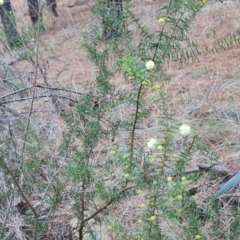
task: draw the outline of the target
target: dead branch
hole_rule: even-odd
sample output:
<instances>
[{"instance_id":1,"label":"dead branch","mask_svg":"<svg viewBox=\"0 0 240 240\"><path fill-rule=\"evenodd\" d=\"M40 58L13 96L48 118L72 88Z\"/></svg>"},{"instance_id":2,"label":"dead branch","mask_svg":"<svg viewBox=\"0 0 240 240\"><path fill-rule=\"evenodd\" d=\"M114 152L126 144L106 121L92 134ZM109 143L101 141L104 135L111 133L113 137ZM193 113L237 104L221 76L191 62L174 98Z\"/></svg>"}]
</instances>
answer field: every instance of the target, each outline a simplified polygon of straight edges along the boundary
<instances>
[{"instance_id":1,"label":"dead branch","mask_svg":"<svg viewBox=\"0 0 240 240\"><path fill-rule=\"evenodd\" d=\"M222 175L228 175L229 173L229 171L225 168L221 166L212 165L214 166L207 164L197 164L198 168L199 166L199 171L213 171L221 174Z\"/></svg>"},{"instance_id":2,"label":"dead branch","mask_svg":"<svg viewBox=\"0 0 240 240\"><path fill-rule=\"evenodd\" d=\"M25 98L13 99L8 101L2 102L1 101L0 105L8 104L10 103L24 101L31 100L33 97L27 97ZM34 99L43 98L49 98L53 96L51 95L36 95L38 96L34 96ZM58 98L66 99L74 103L78 102L68 97L63 96L59 95L58 94Z\"/></svg>"},{"instance_id":3,"label":"dead branch","mask_svg":"<svg viewBox=\"0 0 240 240\"><path fill-rule=\"evenodd\" d=\"M37 84L35 87L40 88L42 88L54 91L60 91L69 92L80 95L82 95L84 94L73 90L61 88L51 87ZM34 86L30 86L32 87L28 87L18 90L17 90L13 92L3 96L0 96L0 99L3 99L10 96L24 92L28 90L30 90L34 88Z\"/></svg>"},{"instance_id":4,"label":"dead branch","mask_svg":"<svg viewBox=\"0 0 240 240\"><path fill-rule=\"evenodd\" d=\"M215 165L203 164L197 164L197 168L190 169L185 171L185 174L189 174L194 173L206 171L206 172L209 171L213 171L221 174L222 175L227 176L225 175L230 175L229 171L225 168L221 166L216 166L216 163Z\"/></svg>"}]
</instances>

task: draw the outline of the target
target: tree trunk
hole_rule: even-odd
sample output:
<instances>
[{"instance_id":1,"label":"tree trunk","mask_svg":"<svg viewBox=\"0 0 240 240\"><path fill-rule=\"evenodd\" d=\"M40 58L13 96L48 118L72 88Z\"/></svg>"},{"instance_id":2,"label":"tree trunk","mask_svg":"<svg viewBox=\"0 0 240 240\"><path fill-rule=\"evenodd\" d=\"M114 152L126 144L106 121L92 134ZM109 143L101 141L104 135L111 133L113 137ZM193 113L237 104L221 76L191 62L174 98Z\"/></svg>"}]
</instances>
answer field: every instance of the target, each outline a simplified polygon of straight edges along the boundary
<instances>
[{"instance_id":1,"label":"tree trunk","mask_svg":"<svg viewBox=\"0 0 240 240\"><path fill-rule=\"evenodd\" d=\"M40 25L40 30L44 30L42 14L42 12L39 5L39 0L28 0L29 12L30 17L33 25L36 25L34 24L39 23Z\"/></svg>"},{"instance_id":2,"label":"tree trunk","mask_svg":"<svg viewBox=\"0 0 240 240\"><path fill-rule=\"evenodd\" d=\"M16 22L14 16L12 12L11 4L10 0L4 0L4 4L1 6L0 7L0 13L2 24L3 22L4 31L6 35L7 40L10 47L15 47L13 46L21 45L21 41L20 36L17 29Z\"/></svg>"},{"instance_id":3,"label":"tree trunk","mask_svg":"<svg viewBox=\"0 0 240 240\"><path fill-rule=\"evenodd\" d=\"M56 10L57 7L56 0L47 0L47 6L50 7L54 16L57 17L59 16Z\"/></svg>"},{"instance_id":4,"label":"tree trunk","mask_svg":"<svg viewBox=\"0 0 240 240\"><path fill-rule=\"evenodd\" d=\"M105 0L106 2L106 6L104 6L103 17L103 39L106 41L113 40L121 35L121 26L123 18L123 8L122 3L123 5L123 0Z\"/></svg>"}]
</instances>

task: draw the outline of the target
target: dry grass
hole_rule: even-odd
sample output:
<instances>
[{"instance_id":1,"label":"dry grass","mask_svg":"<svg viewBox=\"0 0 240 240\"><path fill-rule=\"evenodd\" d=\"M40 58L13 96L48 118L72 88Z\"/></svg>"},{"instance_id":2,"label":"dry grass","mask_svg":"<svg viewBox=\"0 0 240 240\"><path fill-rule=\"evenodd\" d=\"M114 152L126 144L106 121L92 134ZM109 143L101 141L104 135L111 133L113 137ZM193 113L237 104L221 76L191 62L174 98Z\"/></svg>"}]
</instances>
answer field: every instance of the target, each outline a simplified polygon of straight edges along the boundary
<instances>
[{"instance_id":1,"label":"dry grass","mask_svg":"<svg viewBox=\"0 0 240 240\"><path fill-rule=\"evenodd\" d=\"M178 122L187 122L191 124L210 148L218 153L220 164L228 169L231 174L240 171L239 156L240 156L239 145L240 130L239 129L240 115L239 92L240 88L239 75L240 52L237 46L215 54L206 54L200 57L200 61L179 68L178 64L170 63L167 72L172 75L172 81L163 88L172 96L171 105L171 110L176 116ZM58 8L60 17L55 19L45 16L44 21L47 31L39 38L48 47L43 52L40 62L42 67L45 71L45 75L37 77L37 84L44 84L44 77L49 85L60 88L70 88L82 93L94 85L94 80L96 75L95 70L85 53L80 44L82 30L90 31L94 22L99 20L93 18L88 7L94 3L76 5L72 8L67 8L68 0L62 0ZM201 47L213 47L217 42L232 33L239 33L240 4L238 0L224 5L216 1L207 5L197 17L189 34ZM55 105L49 99L45 101L38 99L33 106L35 112L32 116L32 123L38 130L37 134L44 132L47 139L58 139L57 143L42 152L43 156L51 154L53 163L57 157L56 150L61 142L61 133L65 126L64 122L59 113L59 109L70 109L69 105L63 100L59 99ZM142 195L131 199L125 200L112 208L112 216L122 222L127 229L138 229L138 219L142 216L138 206L144 199ZM24 59L11 66L2 65L1 72L1 78L7 71L7 77L14 75L21 76L20 81L15 83L31 87L32 83L32 74L35 66ZM135 0L133 6L136 16L143 19L146 25L155 28L156 12L156 6L160 6L158 1L151 2ZM203 206L207 204L205 200L210 198L220 186L218 179L213 179L207 174L197 183L201 186L198 194L193 197L199 206ZM14 5L14 10L19 19L18 26L23 31L29 26L29 18L26 13L28 7L21 1L17 1ZM182 227L167 219L162 222L161 227L166 234L166 239L178 239L182 232ZM142 145L147 137L153 137L157 126L154 115L146 121L146 131L139 132L137 144ZM14 229L16 239L24 239L24 232L21 228L24 224L21 217L15 217L8 220L6 225L9 230ZM223 208L221 214L221 219L224 227L223 231L228 231L231 222L230 207L230 197L223 197ZM27 118L30 104L30 100L23 104L13 103L8 107L15 110ZM56 216L58 222L70 221L74 216L70 209L64 207L57 210L63 214ZM211 159L205 159L200 156L192 160L190 168L201 162L211 163ZM128 145L128 134L123 132L119 141ZM8 62L17 57L6 54L6 58L1 58L1 62ZM47 182L51 180L51 176L55 171L46 170L44 174L47 178ZM123 109L118 109L119 118L123 118L127 114L123 105ZM121 76L116 76L114 80L119 87L124 81ZM81 97L73 92L64 96L77 100ZM110 143L103 143L97 147L100 153ZM211 227L211 223L207 223L202 230L207 233ZM14 135L18 135L17 124L13 124ZM1 95L7 94L5 87L0 90ZM40 89L37 94L44 94L44 90ZM65 201L70 205L71 199ZM5 133L6 139L8 133L6 128ZM32 197L39 194L34 192ZM10 203L5 207L10 208Z\"/></svg>"}]
</instances>

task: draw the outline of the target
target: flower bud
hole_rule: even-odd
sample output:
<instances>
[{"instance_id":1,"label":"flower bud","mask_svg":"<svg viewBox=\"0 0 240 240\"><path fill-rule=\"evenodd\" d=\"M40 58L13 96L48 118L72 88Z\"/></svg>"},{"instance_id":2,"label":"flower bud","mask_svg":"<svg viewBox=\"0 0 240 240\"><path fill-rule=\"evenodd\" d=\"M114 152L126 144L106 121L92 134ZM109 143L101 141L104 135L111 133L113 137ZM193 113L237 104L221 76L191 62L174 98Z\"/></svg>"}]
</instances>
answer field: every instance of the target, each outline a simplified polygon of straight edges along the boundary
<instances>
[{"instance_id":1,"label":"flower bud","mask_svg":"<svg viewBox=\"0 0 240 240\"><path fill-rule=\"evenodd\" d=\"M165 21L164 18L161 18L157 21L161 24L164 24Z\"/></svg>"}]
</instances>

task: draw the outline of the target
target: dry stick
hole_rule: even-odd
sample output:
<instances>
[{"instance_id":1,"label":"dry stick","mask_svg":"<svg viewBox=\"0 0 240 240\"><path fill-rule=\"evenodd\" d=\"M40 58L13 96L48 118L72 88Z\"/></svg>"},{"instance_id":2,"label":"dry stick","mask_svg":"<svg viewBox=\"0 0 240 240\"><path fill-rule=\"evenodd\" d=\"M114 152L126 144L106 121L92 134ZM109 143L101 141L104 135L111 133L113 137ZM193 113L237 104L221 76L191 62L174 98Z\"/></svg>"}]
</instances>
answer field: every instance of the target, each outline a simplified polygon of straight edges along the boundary
<instances>
[{"instance_id":1,"label":"dry stick","mask_svg":"<svg viewBox=\"0 0 240 240\"><path fill-rule=\"evenodd\" d=\"M141 83L139 90L138 89L137 101L135 115L134 122L131 134L131 141L130 145L131 149L130 148L131 153L130 158L132 164L133 154L134 140L136 125L138 117L140 100L139 102L140 98L140 96L143 85Z\"/></svg>"},{"instance_id":2,"label":"dry stick","mask_svg":"<svg viewBox=\"0 0 240 240\"><path fill-rule=\"evenodd\" d=\"M85 222L84 219L85 203L85 179L83 179L82 188L83 192L82 190L81 205L81 224L79 228L79 240L83 240L83 230Z\"/></svg>"},{"instance_id":3,"label":"dry stick","mask_svg":"<svg viewBox=\"0 0 240 240\"><path fill-rule=\"evenodd\" d=\"M215 166L219 164L220 163L217 163L212 165L206 164L197 164L198 168L199 166L199 171L207 171L211 170L219 173L223 175L229 175L229 171L225 168L220 166Z\"/></svg>"},{"instance_id":4,"label":"dry stick","mask_svg":"<svg viewBox=\"0 0 240 240\"><path fill-rule=\"evenodd\" d=\"M6 107L2 108L4 107L0 107L0 109L1 109L5 110L11 113L15 116L18 116L24 118L28 118L22 114L25 114L29 113L28 111L20 113L14 112L15 111L11 109ZM46 113L50 113L51 111L52 115L54 113L60 112L65 109L63 109L62 107L62 109L49 111L50 110L35 110L31 112L34 113L40 113L38 112ZM5 115L1 117L7 119L8 117L12 117L12 115ZM9 123L5 121L0 118L0 122L5 123L3 124Z\"/></svg>"},{"instance_id":5,"label":"dry stick","mask_svg":"<svg viewBox=\"0 0 240 240\"><path fill-rule=\"evenodd\" d=\"M198 168L194 168L186 170L184 174L188 174L200 172L202 171ZM174 175L175 178L177 175Z\"/></svg>"},{"instance_id":6,"label":"dry stick","mask_svg":"<svg viewBox=\"0 0 240 240\"><path fill-rule=\"evenodd\" d=\"M9 209L8 209L4 219L2 221L1 226L1 230L0 237L2 237L2 235L5 231L4 230L6 226L7 220L10 214L11 210ZM14 197L13 198L14 194L14 191L10 200L9 206L12 206L13 199ZM5 236L3 240L6 238L7 239L9 232L5 235Z\"/></svg>"},{"instance_id":7,"label":"dry stick","mask_svg":"<svg viewBox=\"0 0 240 240\"><path fill-rule=\"evenodd\" d=\"M14 151L17 158L17 145L14 140L14 136L13 129L12 129L10 124L8 124L8 129L9 135L12 137L10 138L12 143L14 147Z\"/></svg>"},{"instance_id":8,"label":"dry stick","mask_svg":"<svg viewBox=\"0 0 240 240\"><path fill-rule=\"evenodd\" d=\"M27 125L25 130L23 142L22 152L22 156L23 156L25 149L26 144L27 134L29 128L30 122L30 118L32 113L34 101L35 99L35 87L33 89L31 100L32 99L30 106L30 111L28 117ZM36 77L35 76L34 85L35 85L36 81Z\"/></svg>"},{"instance_id":9,"label":"dry stick","mask_svg":"<svg viewBox=\"0 0 240 240\"><path fill-rule=\"evenodd\" d=\"M8 231L5 236L2 240L13 239L14 233L15 235L15 231L16 230L12 229Z\"/></svg>"},{"instance_id":10,"label":"dry stick","mask_svg":"<svg viewBox=\"0 0 240 240\"><path fill-rule=\"evenodd\" d=\"M0 100L1 99L17 94L31 89L35 87L35 88L39 87L37 88L42 88L51 90L56 91L62 91L69 92L81 95L82 95L84 94L73 90L61 88L51 87L43 85L37 84L37 85L21 89L8 94L3 96L0 96Z\"/></svg>"},{"instance_id":11,"label":"dry stick","mask_svg":"<svg viewBox=\"0 0 240 240\"><path fill-rule=\"evenodd\" d=\"M32 95L31 99L32 99L30 106L30 111L28 117L27 125L25 131L23 144L22 151L22 156L23 156L25 149L26 144L27 134L29 128L30 122L30 118L32 113L34 101L35 99L36 84L37 76L37 67L35 64L35 69L34 78ZM39 33L38 35L37 47L36 58L36 62L38 58L39 44Z\"/></svg>"},{"instance_id":12,"label":"dry stick","mask_svg":"<svg viewBox=\"0 0 240 240\"><path fill-rule=\"evenodd\" d=\"M113 204L114 199L111 199L109 202L99 209L94 213L90 216L82 221L81 224L80 228L79 228L79 240L83 240L83 234L83 229L85 222L87 222L93 218L98 214L108 207L112 202ZM125 188L120 191L120 193L122 193L129 189L134 188L137 186L135 185L131 186ZM80 236L82 236L82 239L81 237L80 239ZM82 235L81 235L80 234L81 233L82 233Z\"/></svg>"},{"instance_id":13,"label":"dry stick","mask_svg":"<svg viewBox=\"0 0 240 240\"><path fill-rule=\"evenodd\" d=\"M43 200L45 197L47 192L50 187L51 183L54 187L54 183L53 185L52 183L55 178L59 173L63 166L63 164L61 164L54 174L52 178L49 182L47 187L44 192L40 205L42 204ZM53 224L54 211L56 211L57 203L57 198L55 198L52 209L50 210L49 214L46 215L42 218L43 220L46 219L46 222L48 218L49 219L51 215L53 216L52 219L50 226L50 228L49 228L50 230ZM65 162L67 157L67 153L62 161ZM66 151L67 152L69 148L69 146ZM58 185L57 187L57 192L58 190ZM57 166L57 162L56 160L56 164ZM44 218L45 216L47 217L45 218ZM56 191L55 187L54 188ZM58 184L58 181L57 182ZM40 221L40 218L39 219Z\"/></svg>"},{"instance_id":14,"label":"dry stick","mask_svg":"<svg viewBox=\"0 0 240 240\"><path fill-rule=\"evenodd\" d=\"M48 185L45 190L43 194L42 198L40 202L40 205L42 205L42 203L47 193L47 192L51 185L53 185L54 189L56 190L53 183L52 183L57 175L58 175L59 171L62 169L63 165L61 165L56 171L53 176L51 180L49 181ZM50 216L54 211L56 204L57 200L55 199L54 198L54 203L52 209L48 215L47 218L51 217ZM56 181L57 183L58 185L58 181ZM67 159L65 158L64 158L65 160ZM58 191L58 187L57 190ZM58 192L56 193L58 194Z\"/></svg>"},{"instance_id":15,"label":"dry stick","mask_svg":"<svg viewBox=\"0 0 240 240\"><path fill-rule=\"evenodd\" d=\"M212 165L206 164L197 164L197 168L187 169L184 173L184 174L201 173L205 171L205 172L212 171L216 172L224 176L230 177L234 176L234 174L230 174L228 170L225 168L221 166L215 166L219 164L220 163L217 163ZM173 175L173 177L177 177L177 175Z\"/></svg>"},{"instance_id":16,"label":"dry stick","mask_svg":"<svg viewBox=\"0 0 240 240\"><path fill-rule=\"evenodd\" d=\"M84 95L84 94L77 91L71 90L72 89L59 88L47 86L42 85L38 84L38 85L35 86L37 87L47 89L48 89L56 91L62 91L74 93L80 95Z\"/></svg>"},{"instance_id":17,"label":"dry stick","mask_svg":"<svg viewBox=\"0 0 240 240\"><path fill-rule=\"evenodd\" d=\"M32 62L36 65L37 65L37 66L39 69L43 77L44 81L44 83L48 86L49 85L47 81L47 76L46 72L47 72L45 64L43 65L44 67L44 71L39 64L39 60L38 63L35 63L34 60L31 59ZM42 59L42 56L41 57Z\"/></svg>"},{"instance_id":18,"label":"dry stick","mask_svg":"<svg viewBox=\"0 0 240 240\"><path fill-rule=\"evenodd\" d=\"M0 106L0 109L6 111L7 111L13 114L14 115L21 117L27 118L24 116L24 115L17 112L16 111L5 106L3 107ZM5 117L6 117L6 115L2 116Z\"/></svg>"},{"instance_id":19,"label":"dry stick","mask_svg":"<svg viewBox=\"0 0 240 240\"><path fill-rule=\"evenodd\" d=\"M53 96L51 95L39 95L41 96L36 95L34 96L23 98L15 99L4 102L1 102L1 104L7 104L15 102L24 101L32 99L44 98L48 97L48 98ZM59 95L56 96L60 98L66 99L74 103L78 102L68 97L63 96ZM29 111L32 112L34 111Z\"/></svg>"},{"instance_id":20,"label":"dry stick","mask_svg":"<svg viewBox=\"0 0 240 240\"><path fill-rule=\"evenodd\" d=\"M108 203L101 208L99 209L94 213L90 216L88 218L84 219L84 222L86 222L93 218L94 217L98 214L103 210L107 208L113 201L113 199L111 199ZM120 193L122 193L126 191L127 190L132 189L130 188L134 188L137 186L135 185L131 186L125 188L120 191Z\"/></svg>"},{"instance_id":21,"label":"dry stick","mask_svg":"<svg viewBox=\"0 0 240 240\"><path fill-rule=\"evenodd\" d=\"M94 217L109 206L113 201L113 199L111 199L108 203L101 208L96 211L96 212L89 217L85 219L84 218L84 222L83 220L79 229L79 240L83 240L83 231L84 223L88 221Z\"/></svg>"},{"instance_id":22,"label":"dry stick","mask_svg":"<svg viewBox=\"0 0 240 240\"><path fill-rule=\"evenodd\" d=\"M33 110L33 106L35 98L35 92L36 88L35 88L37 80L38 65L39 51L39 46L40 34L39 36L40 30L40 22L38 21L37 37L36 54L35 66L34 79L33 86L32 99L30 107L30 111L28 117L27 125L25 131L23 142L22 153L22 157L23 159L25 149L28 132L29 127L30 125L31 115ZM33 240L36 240L37 229L38 221L38 216L34 214L35 216L35 220L33 236Z\"/></svg>"},{"instance_id":23,"label":"dry stick","mask_svg":"<svg viewBox=\"0 0 240 240\"><path fill-rule=\"evenodd\" d=\"M56 193L55 194L54 200L51 212L54 214L54 212L56 212L58 200L59 194L60 196L59 189L59 181L56 180L56 188L53 183L53 187ZM51 230L54 223L54 220L53 217L50 225L50 228Z\"/></svg>"},{"instance_id":24,"label":"dry stick","mask_svg":"<svg viewBox=\"0 0 240 240\"><path fill-rule=\"evenodd\" d=\"M3 157L0 157L0 161L3 166L7 171L8 175L9 173L12 178L14 183L18 189L21 195L33 213L37 221L38 218L38 214L37 213L31 204L28 200L24 193L23 193L22 189L19 184L17 180L10 169L9 169L7 165L4 161Z\"/></svg>"}]
</instances>

